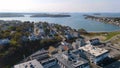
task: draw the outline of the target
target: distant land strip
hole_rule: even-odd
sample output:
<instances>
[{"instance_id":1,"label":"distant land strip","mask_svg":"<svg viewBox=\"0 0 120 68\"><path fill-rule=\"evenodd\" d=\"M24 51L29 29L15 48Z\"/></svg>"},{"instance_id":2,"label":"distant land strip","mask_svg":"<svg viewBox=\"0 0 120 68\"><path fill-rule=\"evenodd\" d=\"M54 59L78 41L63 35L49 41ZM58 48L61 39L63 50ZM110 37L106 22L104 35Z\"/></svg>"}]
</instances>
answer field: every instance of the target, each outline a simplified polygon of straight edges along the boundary
<instances>
[{"instance_id":1,"label":"distant land strip","mask_svg":"<svg viewBox=\"0 0 120 68\"><path fill-rule=\"evenodd\" d=\"M0 13L0 17L24 17L24 15L23 14L15 13Z\"/></svg>"},{"instance_id":2,"label":"distant land strip","mask_svg":"<svg viewBox=\"0 0 120 68\"><path fill-rule=\"evenodd\" d=\"M29 17L71 17L71 15L65 14L35 14L31 16Z\"/></svg>"},{"instance_id":3,"label":"distant land strip","mask_svg":"<svg viewBox=\"0 0 120 68\"><path fill-rule=\"evenodd\" d=\"M100 17L96 16L88 15L84 15L85 17L85 19L95 20L96 21L104 23L112 24L120 27L120 17L102 17L98 16Z\"/></svg>"},{"instance_id":4,"label":"distant land strip","mask_svg":"<svg viewBox=\"0 0 120 68\"><path fill-rule=\"evenodd\" d=\"M25 17L25 15L30 15L30 17L71 17L71 15L67 14L55 14L43 13L0 13L0 17Z\"/></svg>"}]
</instances>

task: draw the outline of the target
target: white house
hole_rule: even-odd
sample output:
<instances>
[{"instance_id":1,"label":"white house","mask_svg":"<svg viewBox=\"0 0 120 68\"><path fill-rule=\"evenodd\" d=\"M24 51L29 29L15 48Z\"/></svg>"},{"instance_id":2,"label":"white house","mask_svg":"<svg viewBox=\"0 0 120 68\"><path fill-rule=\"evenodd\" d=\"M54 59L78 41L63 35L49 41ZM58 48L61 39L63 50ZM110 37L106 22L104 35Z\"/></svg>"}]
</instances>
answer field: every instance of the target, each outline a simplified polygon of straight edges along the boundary
<instances>
[{"instance_id":1,"label":"white house","mask_svg":"<svg viewBox=\"0 0 120 68\"><path fill-rule=\"evenodd\" d=\"M27 38L32 41L39 39L33 34L32 34Z\"/></svg>"},{"instance_id":2,"label":"white house","mask_svg":"<svg viewBox=\"0 0 120 68\"><path fill-rule=\"evenodd\" d=\"M0 39L0 45L7 44L11 41L8 39Z\"/></svg>"},{"instance_id":3,"label":"white house","mask_svg":"<svg viewBox=\"0 0 120 68\"><path fill-rule=\"evenodd\" d=\"M79 49L78 48L85 45L86 44L84 40L85 39L79 39L81 38L77 39L76 40L76 41L72 43L72 47L75 49Z\"/></svg>"},{"instance_id":4,"label":"white house","mask_svg":"<svg viewBox=\"0 0 120 68\"><path fill-rule=\"evenodd\" d=\"M34 34L37 35L44 35L45 33L42 27L42 25L40 25L34 24Z\"/></svg>"}]
</instances>

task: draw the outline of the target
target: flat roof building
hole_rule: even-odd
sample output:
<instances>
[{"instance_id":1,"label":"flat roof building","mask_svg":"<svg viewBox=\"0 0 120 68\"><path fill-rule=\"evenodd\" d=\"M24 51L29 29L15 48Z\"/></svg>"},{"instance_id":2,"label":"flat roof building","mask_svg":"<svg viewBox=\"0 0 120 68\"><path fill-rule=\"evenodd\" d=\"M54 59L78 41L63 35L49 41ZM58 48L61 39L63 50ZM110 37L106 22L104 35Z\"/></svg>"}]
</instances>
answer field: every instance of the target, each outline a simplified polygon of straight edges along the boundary
<instances>
[{"instance_id":1,"label":"flat roof building","mask_svg":"<svg viewBox=\"0 0 120 68\"><path fill-rule=\"evenodd\" d=\"M103 60L104 58L108 57L108 55L109 51L105 49L96 47L89 44L88 45L78 48L87 54L85 55L88 56L88 57L91 62L98 63L98 62Z\"/></svg>"},{"instance_id":2,"label":"flat roof building","mask_svg":"<svg viewBox=\"0 0 120 68\"><path fill-rule=\"evenodd\" d=\"M14 68L43 68L43 67L40 63L40 62L35 59L27 62L26 62L15 65L14 64Z\"/></svg>"}]
</instances>

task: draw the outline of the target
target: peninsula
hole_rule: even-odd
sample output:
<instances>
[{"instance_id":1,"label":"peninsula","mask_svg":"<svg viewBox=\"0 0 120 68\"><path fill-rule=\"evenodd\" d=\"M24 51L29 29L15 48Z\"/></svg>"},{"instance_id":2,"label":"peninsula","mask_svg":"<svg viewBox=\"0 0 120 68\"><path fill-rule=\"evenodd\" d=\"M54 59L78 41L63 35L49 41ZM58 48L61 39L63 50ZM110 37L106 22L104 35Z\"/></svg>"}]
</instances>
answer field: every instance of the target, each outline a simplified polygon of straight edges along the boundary
<instances>
[{"instance_id":1,"label":"peninsula","mask_svg":"<svg viewBox=\"0 0 120 68\"><path fill-rule=\"evenodd\" d=\"M120 26L120 17L103 17L90 15L84 15L85 17L85 19L95 20L96 21L105 23L112 24L118 26Z\"/></svg>"}]
</instances>

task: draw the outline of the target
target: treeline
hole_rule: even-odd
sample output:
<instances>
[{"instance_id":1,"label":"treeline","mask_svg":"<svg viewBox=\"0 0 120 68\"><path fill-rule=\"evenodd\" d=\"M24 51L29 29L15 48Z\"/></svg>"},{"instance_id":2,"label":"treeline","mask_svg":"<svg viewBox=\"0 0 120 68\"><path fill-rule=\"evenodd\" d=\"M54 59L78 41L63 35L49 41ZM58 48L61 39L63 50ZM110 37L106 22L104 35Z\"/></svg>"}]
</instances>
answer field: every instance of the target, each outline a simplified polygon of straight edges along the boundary
<instances>
[{"instance_id":1,"label":"treeline","mask_svg":"<svg viewBox=\"0 0 120 68\"><path fill-rule=\"evenodd\" d=\"M24 59L24 56L26 56L26 57L35 52L38 50L42 49L43 48L47 49L49 46L54 45L61 41L61 38L57 38L57 37L54 39L47 39L41 40L29 41L23 42L19 44L21 46L15 47L12 45L8 47L10 48L7 47L9 53L5 55L0 58L0 66L1 64L3 68L5 66L7 68L6 66L11 67L12 66L23 59Z\"/></svg>"},{"instance_id":2,"label":"treeline","mask_svg":"<svg viewBox=\"0 0 120 68\"><path fill-rule=\"evenodd\" d=\"M29 34L33 32L34 28L33 29L34 25L33 26L34 22L30 23L32 22L22 22L24 23L20 23L13 25L9 26L8 25L6 30L0 30L0 39L8 38L10 41L10 43L6 45L0 45L0 68L10 68L12 66L16 64L22 60L23 60L24 55L26 57L30 55L38 50L43 48L47 49L49 46L53 45L53 46L62 40L63 39L59 36L57 35L53 37L55 38L51 39L41 39L32 41L28 39L23 38L24 36L28 38L29 35L31 35ZM5 25L2 26L6 27ZM44 25L45 27L45 24ZM46 31L47 33L47 30Z\"/></svg>"}]
</instances>

